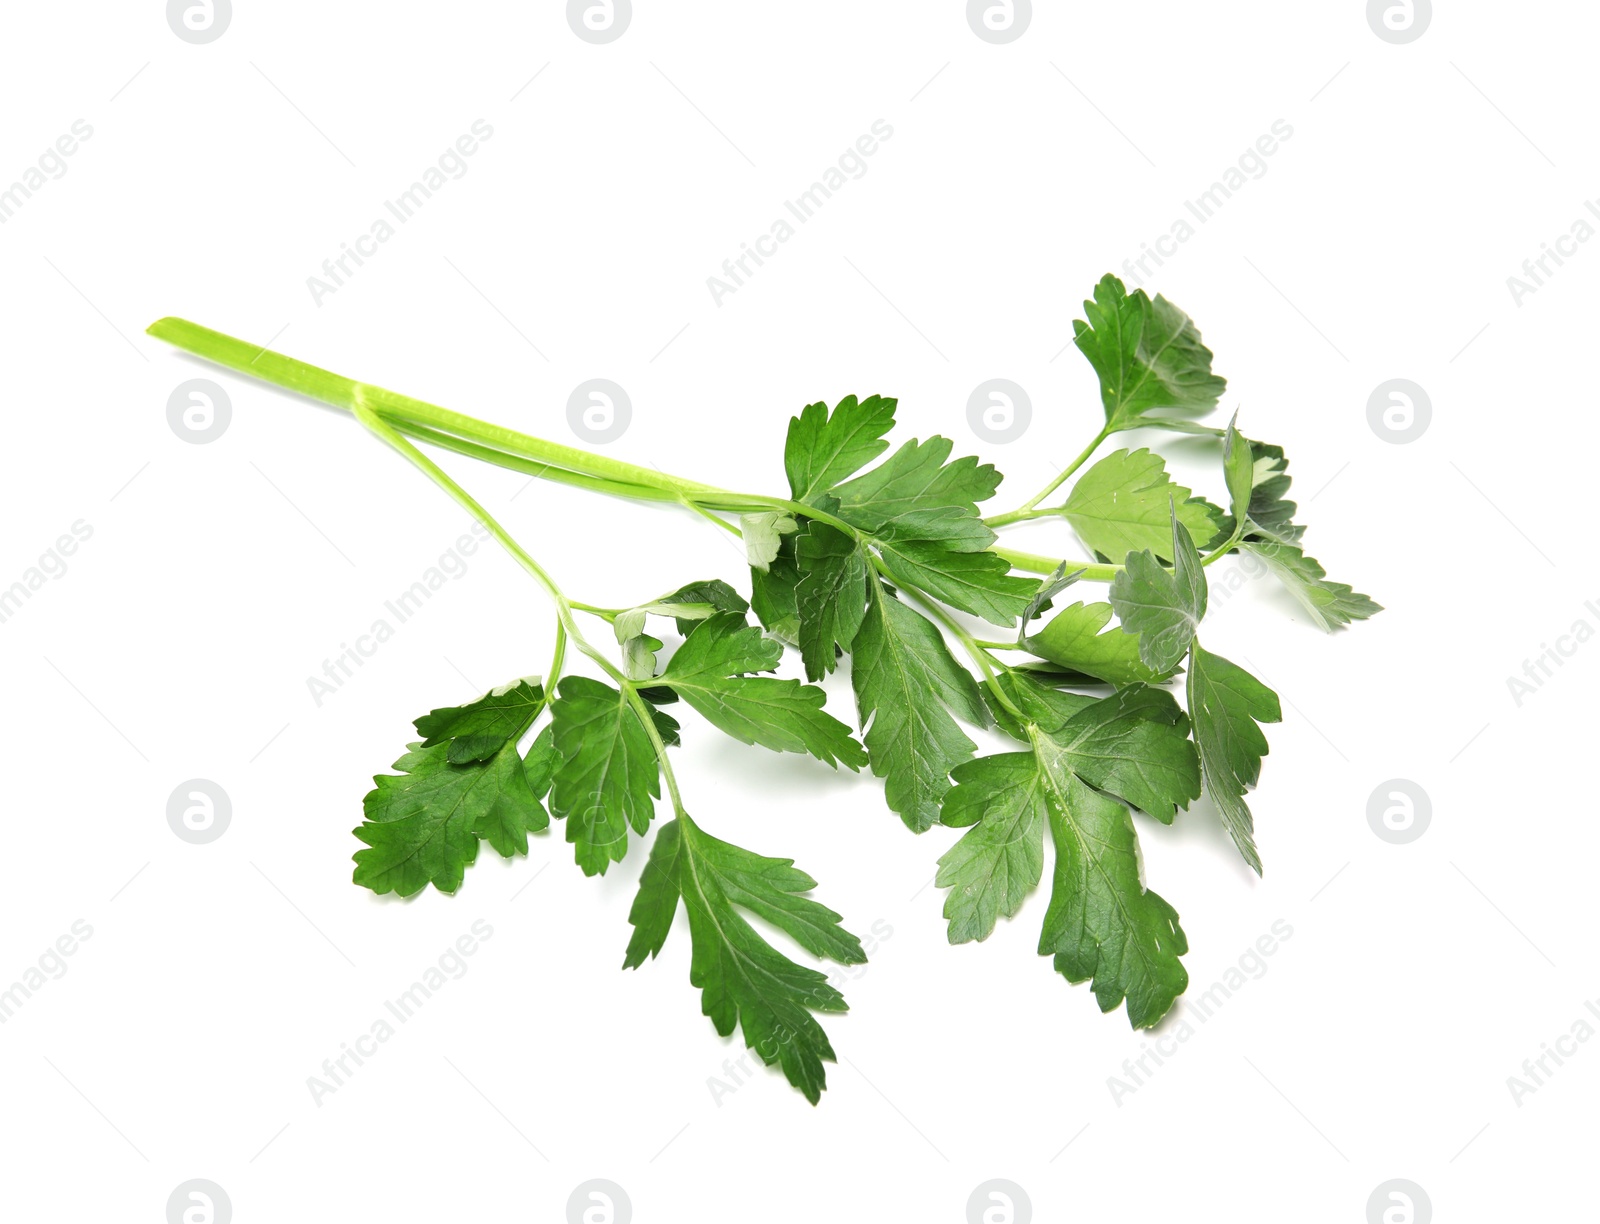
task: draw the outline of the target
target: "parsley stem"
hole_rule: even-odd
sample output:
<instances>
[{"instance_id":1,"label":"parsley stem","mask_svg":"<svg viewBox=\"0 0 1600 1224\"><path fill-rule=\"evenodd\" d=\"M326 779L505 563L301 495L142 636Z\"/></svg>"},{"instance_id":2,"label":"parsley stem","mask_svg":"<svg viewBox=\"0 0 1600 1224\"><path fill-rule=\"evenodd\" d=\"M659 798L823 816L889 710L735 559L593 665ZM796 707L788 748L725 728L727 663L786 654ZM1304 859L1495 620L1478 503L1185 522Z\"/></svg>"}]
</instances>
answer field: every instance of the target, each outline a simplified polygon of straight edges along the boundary
<instances>
[{"instance_id":1,"label":"parsley stem","mask_svg":"<svg viewBox=\"0 0 1600 1224\"><path fill-rule=\"evenodd\" d=\"M1017 522L1034 520L1049 517L1056 517L1062 515L1062 507L1026 509L1022 508L984 519L984 524L992 528L1002 526Z\"/></svg>"},{"instance_id":2,"label":"parsley stem","mask_svg":"<svg viewBox=\"0 0 1600 1224\"><path fill-rule=\"evenodd\" d=\"M662 502L679 502L681 495L669 490L605 479L569 470L471 442L425 426L410 424L401 426L402 432L412 437L473 458L538 478L632 499Z\"/></svg>"},{"instance_id":3,"label":"parsley stem","mask_svg":"<svg viewBox=\"0 0 1600 1224\"><path fill-rule=\"evenodd\" d=\"M919 588L901 583L899 589L912 595L920 605L958 639L969 656L977 665L986 686L1001 705L1022 721L1029 721L999 686L994 667L998 661L992 659L984 643L979 642L939 605L937 601Z\"/></svg>"},{"instance_id":4,"label":"parsley stem","mask_svg":"<svg viewBox=\"0 0 1600 1224\"><path fill-rule=\"evenodd\" d=\"M1052 493L1090 458L1094 452L1113 432L1108 422L1082 452L1042 490L1015 511L987 518L983 521L990 527L1000 526L1037 516L1031 513L1039 503Z\"/></svg>"},{"instance_id":5,"label":"parsley stem","mask_svg":"<svg viewBox=\"0 0 1600 1224\"><path fill-rule=\"evenodd\" d=\"M648 703L639 695L636 684L585 639L575 620L574 609L579 606L565 596L551 576L474 497L369 406L366 400L367 388L357 385L350 410L370 430L412 462L489 530L503 547L539 582L556 606L558 618L557 661L558 667L568 639L617 683L625 700L630 704L652 744L674 808L680 816L684 809L672 768ZM580 605L586 610L592 610L590 605Z\"/></svg>"},{"instance_id":6,"label":"parsley stem","mask_svg":"<svg viewBox=\"0 0 1600 1224\"><path fill-rule=\"evenodd\" d=\"M1231 537L1221 547L1211 550L1201 561L1202 567L1206 567L1227 554L1239 545L1245 532L1245 523L1239 523Z\"/></svg>"},{"instance_id":7,"label":"parsley stem","mask_svg":"<svg viewBox=\"0 0 1600 1224\"><path fill-rule=\"evenodd\" d=\"M582 638L572 614L573 606L550 575L477 500L368 405L358 389L350 408L359 421L416 466L490 531L498 541L540 584L557 607L560 620L568 629L575 643L581 646Z\"/></svg>"},{"instance_id":8,"label":"parsley stem","mask_svg":"<svg viewBox=\"0 0 1600 1224\"><path fill-rule=\"evenodd\" d=\"M555 466L620 485L654 489L678 495L722 492L715 488L658 471L542 439L432 405L384 389L357 384L369 403L386 417L409 424L429 427L504 453Z\"/></svg>"},{"instance_id":9,"label":"parsley stem","mask_svg":"<svg viewBox=\"0 0 1600 1224\"><path fill-rule=\"evenodd\" d=\"M1052 574L1060 566L1066 566L1068 571L1081 569L1083 580L1095 582L1110 582L1126 567L1121 564L1108 564L1071 561L994 546L989 551L1006 560L1017 570L1044 575ZM1221 559L1239 545L1243 533L1237 533L1221 546L1211 550L1201 560L1202 566L1208 566ZM1170 570L1170 563L1163 563Z\"/></svg>"},{"instance_id":10,"label":"parsley stem","mask_svg":"<svg viewBox=\"0 0 1600 1224\"><path fill-rule=\"evenodd\" d=\"M634 710L653 747L676 816L687 819L687 814L677 784L674 772L651 709L634 684L618 676L623 692Z\"/></svg>"},{"instance_id":11,"label":"parsley stem","mask_svg":"<svg viewBox=\"0 0 1600 1224\"><path fill-rule=\"evenodd\" d=\"M742 532L739 527L732 524L718 515L714 514L696 501L685 498L680 498L681 503L694 513L706 519L717 526L731 533L736 537L742 537Z\"/></svg>"},{"instance_id":12,"label":"parsley stem","mask_svg":"<svg viewBox=\"0 0 1600 1224\"><path fill-rule=\"evenodd\" d=\"M352 412L363 425L409 460L489 530L506 551L536 579L556 606L558 621L575 646L615 678L625 682L625 677L583 637L574 617L574 605L564 594L553 578L474 497L366 404L362 388L358 387L351 406Z\"/></svg>"},{"instance_id":13,"label":"parsley stem","mask_svg":"<svg viewBox=\"0 0 1600 1224\"><path fill-rule=\"evenodd\" d=\"M167 317L149 326L148 333L181 349L225 367L352 412L359 396L371 411L406 433L419 427L433 432L427 440L443 443L442 434L487 449L619 485L668 492L675 501L681 494L720 493L724 490L495 425L373 385L365 384L182 319Z\"/></svg>"},{"instance_id":14,"label":"parsley stem","mask_svg":"<svg viewBox=\"0 0 1600 1224\"><path fill-rule=\"evenodd\" d=\"M1119 564L1105 564L1063 560L1042 555L995 547L989 551L1009 562L1014 568L1025 572L1049 575L1064 565L1068 572L1082 570L1082 579L1097 582L1110 582L1125 567Z\"/></svg>"},{"instance_id":15,"label":"parsley stem","mask_svg":"<svg viewBox=\"0 0 1600 1224\"><path fill-rule=\"evenodd\" d=\"M713 490L690 496L696 509L711 508L740 513L781 511L791 515L801 516L827 524L856 540L865 541L870 534L828 512L804 503L762 495L737 493L724 490Z\"/></svg>"},{"instance_id":16,"label":"parsley stem","mask_svg":"<svg viewBox=\"0 0 1600 1224\"><path fill-rule=\"evenodd\" d=\"M565 626L558 618L556 626L554 651L550 668L545 678L543 705L547 709L555 698L556 688L561 676L564 664L567 639Z\"/></svg>"}]
</instances>

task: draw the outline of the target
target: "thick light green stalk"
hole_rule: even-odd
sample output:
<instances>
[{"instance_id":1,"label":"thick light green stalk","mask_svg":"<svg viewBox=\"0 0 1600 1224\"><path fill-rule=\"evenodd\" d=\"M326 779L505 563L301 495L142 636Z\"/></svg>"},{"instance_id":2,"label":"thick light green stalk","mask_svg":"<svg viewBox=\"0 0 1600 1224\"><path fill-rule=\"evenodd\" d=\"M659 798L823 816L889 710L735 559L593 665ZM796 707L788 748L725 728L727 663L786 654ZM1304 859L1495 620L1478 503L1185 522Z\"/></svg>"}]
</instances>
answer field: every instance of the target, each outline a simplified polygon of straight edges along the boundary
<instances>
[{"instance_id":1,"label":"thick light green stalk","mask_svg":"<svg viewBox=\"0 0 1600 1224\"><path fill-rule=\"evenodd\" d=\"M190 353L233 370L352 412L359 398L371 411L399 432L492 463L536 476L632 499L680 503L699 513L716 510L742 513L781 510L820 520L856 538L859 530L828 513L785 499L735 492L550 441L492 424L370 384L362 383L182 319L169 317L150 325L148 333Z\"/></svg>"},{"instance_id":2,"label":"thick light green stalk","mask_svg":"<svg viewBox=\"0 0 1600 1224\"><path fill-rule=\"evenodd\" d=\"M538 478L563 483L597 492L627 497L631 499L675 503L681 501L681 496L669 490L608 480L572 471L465 440L429 427L407 422L395 422L397 428L406 435L473 458Z\"/></svg>"},{"instance_id":3,"label":"thick light green stalk","mask_svg":"<svg viewBox=\"0 0 1600 1224\"><path fill-rule=\"evenodd\" d=\"M439 434L452 435L485 450L495 451L620 485L672 493L674 501L679 495L703 492L721 494L726 491L491 424L376 386L359 382L179 318L161 318L147 329L150 335L217 364L352 412L359 394L370 409L406 433L417 427L432 431L431 441L439 441Z\"/></svg>"}]
</instances>

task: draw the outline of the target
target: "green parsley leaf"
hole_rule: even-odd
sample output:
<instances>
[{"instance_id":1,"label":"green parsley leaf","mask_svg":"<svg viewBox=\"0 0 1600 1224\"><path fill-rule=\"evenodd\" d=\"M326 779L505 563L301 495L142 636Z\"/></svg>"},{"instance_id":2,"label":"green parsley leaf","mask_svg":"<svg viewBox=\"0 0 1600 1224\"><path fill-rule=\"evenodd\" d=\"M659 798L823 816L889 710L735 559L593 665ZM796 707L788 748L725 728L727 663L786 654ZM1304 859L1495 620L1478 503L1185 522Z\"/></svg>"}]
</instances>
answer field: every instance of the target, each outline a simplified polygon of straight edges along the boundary
<instances>
[{"instance_id":1,"label":"green parsley leaf","mask_svg":"<svg viewBox=\"0 0 1600 1224\"><path fill-rule=\"evenodd\" d=\"M364 801L365 822L353 832L368 848L355 853L354 882L381 894L413 895L430 883L441 892L454 893L461 885L465 869L476 861L480 837L506 857L527 853L527 830L547 827L549 817L532 791L514 740L507 740L491 758L457 765L448 762L448 743L415 744L393 765L400 775L378 775Z\"/></svg>"},{"instance_id":2,"label":"green parsley leaf","mask_svg":"<svg viewBox=\"0 0 1600 1224\"><path fill-rule=\"evenodd\" d=\"M783 511L741 515L740 530L746 548L747 560L753 570L767 572L774 560L778 557L784 536L791 534L799 528L795 517Z\"/></svg>"},{"instance_id":3,"label":"green parsley leaf","mask_svg":"<svg viewBox=\"0 0 1600 1224\"><path fill-rule=\"evenodd\" d=\"M629 826L643 836L654 814L654 800L660 796L659 768L652 743L636 709L624 693L607 684L586 677L568 676L561 680L552 710L554 747L557 757L551 791L551 812L566 821L566 839L575 846L576 861L586 875L604 874L610 862L623 860L627 849Z\"/></svg>"},{"instance_id":4,"label":"green parsley leaf","mask_svg":"<svg viewBox=\"0 0 1600 1224\"><path fill-rule=\"evenodd\" d=\"M771 634L791 644L798 644L800 629L797 588L801 577L796 559L795 534L782 537L777 550L765 569L751 567L751 607L763 627Z\"/></svg>"},{"instance_id":5,"label":"green parsley leaf","mask_svg":"<svg viewBox=\"0 0 1600 1224\"><path fill-rule=\"evenodd\" d=\"M959 542L964 552L986 547L996 538L977 515L977 504L993 496L1002 478L993 466L969 456L947 462L954 445L949 439L936 436L923 441L909 440L877 468L831 489L838 502L837 516L858 528L886 538L944 539Z\"/></svg>"},{"instance_id":6,"label":"green parsley leaf","mask_svg":"<svg viewBox=\"0 0 1600 1224\"><path fill-rule=\"evenodd\" d=\"M1212 353L1202 344L1200 333L1186 314L1159 295L1153 302L1141 289L1128 296L1120 279L1108 274L1095 286L1094 299L1083 304L1088 321L1074 321L1075 342L1098 374L1108 429L1116 431L1181 419L1145 415L1153 409L1170 408L1202 413L1214 408L1226 387L1226 380L1211 373Z\"/></svg>"},{"instance_id":7,"label":"green parsley leaf","mask_svg":"<svg viewBox=\"0 0 1600 1224\"><path fill-rule=\"evenodd\" d=\"M1113 614L1111 603L1079 603L1063 607L1038 633L1025 638L1023 644L1032 653L1061 667L1110 684L1158 681L1171 674L1171 670L1159 671L1145 664L1140 657L1138 638L1122 631L1120 627L1105 629Z\"/></svg>"},{"instance_id":8,"label":"green parsley leaf","mask_svg":"<svg viewBox=\"0 0 1600 1224\"><path fill-rule=\"evenodd\" d=\"M1126 998L1130 1022L1137 1028L1157 1023L1188 983L1179 958L1188 948L1174 909L1140 882L1134 827L1127 807L1092 788L1076 771L1088 757L1068 746L1076 731L1051 733L1031 721L1024 730L1031 751L985 757L958 766L951 776L956 785L945 799L945 824L970 829L941 859L936 884L951 889L944 907L951 944L988 938L1000 917L1013 917L1042 876L1044 828L1050 827L1057 855L1052 895L1044 920L1038 952L1055 957L1055 968L1074 983L1091 979L1101 1009L1108 1012ZM1079 717L1107 704L1094 701Z\"/></svg>"},{"instance_id":9,"label":"green parsley leaf","mask_svg":"<svg viewBox=\"0 0 1600 1224\"><path fill-rule=\"evenodd\" d=\"M841 401L830 415L824 402L808 405L799 416L791 418L785 446L785 466L794 500L808 503L866 465L889 447L883 436L893 427L896 400L873 396L862 402L852 395Z\"/></svg>"},{"instance_id":10,"label":"green parsley leaf","mask_svg":"<svg viewBox=\"0 0 1600 1224\"><path fill-rule=\"evenodd\" d=\"M836 649L850 650L867 610L868 562L855 542L843 532L813 519L796 539L796 560L800 578L796 591L799 625L798 639L808 680L819 680L837 666Z\"/></svg>"},{"instance_id":11,"label":"green parsley leaf","mask_svg":"<svg viewBox=\"0 0 1600 1224\"><path fill-rule=\"evenodd\" d=\"M448 743L447 761L454 764L468 763L493 757L506 742L520 739L544 704L544 690L536 679L528 678L495 689L474 701L461 706L436 709L415 721L416 731L424 737L420 746L430 748L442 743Z\"/></svg>"},{"instance_id":12,"label":"green parsley leaf","mask_svg":"<svg viewBox=\"0 0 1600 1224\"><path fill-rule=\"evenodd\" d=\"M1124 569L1115 575L1108 595L1125 633L1138 634L1139 657L1149 667L1160 673L1171 673L1182 660L1205 613L1207 601L1207 583L1199 557L1189 533L1178 520L1174 511L1170 520L1173 534L1174 568L1168 571L1149 550L1128 554Z\"/></svg>"},{"instance_id":13,"label":"green parsley leaf","mask_svg":"<svg viewBox=\"0 0 1600 1224\"><path fill-rule=\"evenodd\" d=\"M1172 559L1171 507L1176 503L1179 520L1203 548L1216 537L1223 515L1219 509L1203 499L1194 497L1191 490L1171 481L1162 458L1146 449L1116 451L1100 460L1077 480L1061 511L1083 543L1101 556L1118 557L1146 548L1165 561Z\"/></svg>"},{"instance_id":14,"label":"green parsley leaf","mask_svg":"<svg viewBox=\"0 0 1600 1224\"><path fill-rule=\"evenodd\" d=\"M1194 743L1189 738L1189 720L1170 693L1143 685L1132 685L1077 712L1054 733L1073 772L1091 785L1130 804L1169 825L1179 810L1201 795L1201 768Z\"/></svg>"},{"instance_id":15,"label":"green parsley leaf","mask_svg":"<svg viewBox=\"0 0 1600 1224\"><path fill-rule=\"evenodd\" d=\"M1287 473L1288 462L1281 447L1251 440L1250 445L1253 457L1253 482L1248 515L1250 523L1246 538L1263 539L1286 545L1298 544L1306 529L1292 521L1297 511L1297 504L1286 497L1293 480ZM1231 521L1225 528L1231 532Z\"/></svg>"},{"instance_id":16,"label":"green parsley leaf","mask_svg":"<svg viewBox=\"0 0 1600 1224\"><path fill-rule=\"evenodd\" d=\"M974 826L940 858L935 885L950 890L943 909L950 944L985 940L992 932L999 917L1012 918L1041 879L1043 867L1043 834L1046 812L1043 780L1033 752L989 755L961 764L951 774L954 785L944 800L941 822L950 827Z\"/></svg>"},{"instance_id":17,"label":"green parsley leaf","mask_svg":"<svg viewBox=\"0 0 1600 1224\"><path fill-rule=\"evenodd\" d=\"M883 522L872 534L873 542L880 546L897 542L919 543L934 542L953 552L976 552L985 550L997 540L995 534L978 515L977 511L962 505L915 510Z\"/></svg>"},{"instance_id":18,"label":"green parsley leaf","mask_svg":"<svg viewBox=\"0 0 1600 1224\"><path fill-rule=\"evenodd\" d=\"M1035 680L1032 673L1014 670L1001 674L996 680L1011 709L984 690L997 725L1020 741L1031 742L1029 723L1053 737L1066 753L1072 770L1092 785L1170 825L1177 810L1201 795L1200 765L1194 744L1189 739L1189 720L1170 693L1141 684L1130 685L1103 699L1053 689Z\"/></svg>"},{"instance_id":19,"label":"green parsley leaf","mask_svg":"<svg viewBox=\"0 0 1600 1224\"><path fill-rule=\"evenodd\" d=\"M866 615L854 642L851 677L873 774L885 779L886 802L914 832L922 832L938 821L940 803L948 789L950 770L970 757L976 748L949 715L952 710L976 726L988 725L988 714L973 677L955 662L938 628L874 582Z\"/></svg>"},{"instance_id":20,"label":"green parsley leaf","mask_svg":"<svg viewBox=\"0 0 1600 1224\"><path fill-rule=\"evenodd\" d=\"M1368 596L1356 592L1348 585L1327 580L1323 567L1297 547L1265 541L1253 541L1244 543L1243 548L1263 560L1319 626L1330 632L1355 620L1367 619L1384 609Z\"/></svg>"},{"instance_id":21,"label":"green parsley leaf","mask_svg":"<svg viewBox=\"0 0 1600 1224\"><path fill-rule=\"evenodd\" d=\"M999 625L1008 627L1014 624L1038 589L1035 579L1010 576L1010 564L990 551L956 552L935 541L887 541L878 540L878 552L884 566L897 583L920 588L945 603Z\"/></svg>"},{"instance_id":22,"label":"green parsley leaf","mask_svg":"<svg viewBox=\"0 0 1600 1224\"><path fill-rule=\"evenodd\" d=\"M780 751L808 753L836 767L841 762L853 770L867 764L867 756L846 725L824 712L825 693L818 688L795 681L764 676L750 677L739 673L772 670L781 658L781 646L745 623L740 615L724 615L705 622L690 635L659 678L661 684L671 688L715 726L739 741Z\"/></svg>"},{"instance_id":23,"label":"green parsley leaf","mask_svg":"<svg viewBox=\"0 0 1600 1224\"><path fill-rule=\"evenodd\" d=\"M550 790L556 759L552 724L546 724L532 742L524 759L524 771L531 791L536 799L543 800ZM547 827L547 818L538 828Z\"/></svg>"},{"instance_id":24,"label":"green parsley leaf","mask_svg":"<svg viewBox=\"0 0 1600 1224\"><path fill-rule=\"evenodd\" d=\"M1226 482L1230 494L1231 514L1236 520L1239 515L1247 515L1254 489L1255 468L1251 445L1236 429L1237 413L1228 426L1225 435L1223 463Z\"/></svg>"},{"instance_id":25,"label":"green parsley leaf","mask_svg":"<svg viewBox=\"0 0 1600 1224\"><path fill-rule=\"evenodd\" d=\"M1188 975L1179 958L1189 950L1174 907L1141 883L1135 831L1129 810L1081 781L1047 745L1041 749L1041 773L1047 783L1049 821L1056 854L1052 893L1039 942L1040 955L1054 955L1054 968L1073 983L1089 980L1102 1012L1111 1010L1125 999L1129 1020L1134 1029L1154 1026L1188 985Z\"/></svg>"},{"instance_id":26,"label":"green parsley leaf","mask_svg":"<svg viewBox=\"0 0 1600 1224\"><path fill-rule=\"evenodd\" d=\"M1057 731L1079 712L1094 704L1097 698L1052 687L1055 677L1045 676L1030 668L1012 668L997 675L994 681L1001 693L998 697L987 683L980 690L997 726L1008 734L1026 743L1030 743L1029 723L1036 724L1048 732ZM1074 682L1080 680L1093 683L1092 679L1074 675Z\"/></svg>"},{"instance_id":27,"label":"green parsley leaf","mask_svg":"<svg viewBox=\"0 0 1600 1224\"><path fill-rule=\"evenodd\" d=\"M1282 721L1278 696L1243 668L1203 649L1196 640L1191 648L1187 681L1187 703L1200 756L1206 791L1218 808L1224 824L1246 862L1260 875L1263 867L1253 838L1253 818L1243 796L1258 781L1262 757L1268 753L1268 743L1257 724Z\"/></svg>"},{"instance_id":28,"label":"green parsley leaf","mask_svg":"<svg viewBox=\"0 0 1600 1224\"><path fill-rule=\"evenodd\" d=\"M738 911L745 910L787 934L808 952L848 965L866 962L859 940L841 927L839 914L801 895L815 887L815 881L787 859L766 858L708 835L685 815L660 828L629 916L634 929L623 967L636 968L662 950L681 897L688 917L692 950L690 983L702 991L702 1009L722 1037L740 1028L747 1046L768 1065L780 1064L787 1078L815 1105L827 1084L823 1063L837 1060L826 1034L811 1013L847 1012L845 1000L820 971L796 964L769 944Z\"/></svg>"},{"instance_id":29,"label":"green parsley leaf","mask_svg":"<svg viewBox=\"0 0 1600 1224\"><path fill-rule=\"evenodd\" d=\"M620 640L622 652L622 671L632 681L650 681L656 676L657 653L665 644L660 640L642 632Z\"/></svg>"},{"instance_id":30,"label":"green parsley leaf","mask_svg":"<svg viewBox=\"0 0 1600 1224\"><path fill-rule=\"evenodd\" d=\"M735 614L721 614L698 625L673 656L659 683L680 693L683 687L721 678L776 670L782 658L782 644L763 635L760 630L745 623L742 616Z\"/></svg>"},{"instance_id":31,"label":"green parsley leaf","mask_svg":"<svg viewBox=\"0 0 1600 1224\"><path fill-rule=\"evenodd\" d=\"M1018 638L1019 647L1023 644L1030 623L1052 607L1052 600L1063 591L1078 581L1085 571L1081 568L1068 573L1066 563L1062 562L1051 574L1038 582L1037 588L1025 606L1019 619Z\"/></svg>"},{"instance_id":32,"label":"green parsley leaf","mask_svg":"<svg viewBox=\"0 0 1600 1224\"><path fill-rule=\"evenodd\" d=\"M663 598L660 603L674 610L660 614L673 616L679 634L686 637L698 623L721 613L737 613L742 615L748 611L750 605L737 590L720 578L689 583Z\"/></svg>"},{"instance_id":33,"label":"green parsley leaf","mask_svg":"<svg viewBox=\"0 0 1600 1224\"><path fill-rule=\"evenodd\" d=\"M647 614L674 618L679 633L686 636L697 622L724 612L744 613L750 606L731 586L719 579L688 584L660 598L618 614L613 621L614 632L623 654L624 673L632 680L648 680L654 677L657 664L656 653L664 646L661 641L643 632Z\"/></svg>"}]
</instances>

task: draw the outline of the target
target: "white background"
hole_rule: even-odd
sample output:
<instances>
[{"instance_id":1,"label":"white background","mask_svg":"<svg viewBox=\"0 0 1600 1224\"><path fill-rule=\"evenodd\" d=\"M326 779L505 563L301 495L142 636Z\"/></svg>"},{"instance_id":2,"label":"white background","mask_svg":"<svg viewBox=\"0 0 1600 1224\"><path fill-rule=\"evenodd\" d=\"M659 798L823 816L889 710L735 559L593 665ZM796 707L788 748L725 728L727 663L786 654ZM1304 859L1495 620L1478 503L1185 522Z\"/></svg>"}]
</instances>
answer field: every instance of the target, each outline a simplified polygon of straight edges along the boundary
<instances>
[{"instance_id":1,"label":"white background","mask_svg":"<svg viewBox=\"0 0 1600 1224\"><path fill-rule=\"evenodd\" d=\"M1454 3L1410 46L1381 42L1358 3L1042 5L1020 40L996 47L970 31L959 3L641 4L622 39L597 47L574 36L559 4L238 3L223 38L189 46L142 2L7 6L0 59L0 182L12 181L81 118L94 135L0 230L7 440L0 587L20 578L80 518L94 534L0 631L9 771L0 981L13 981L80 918L94 934L0 1029L7 1209L19 1219L160 1220L174 1185L204 1177L226 1188L236 1220L560 1220L581 1180L615 1180L643 1221L962 1220L974 1186L998 1176L1024 1187L1037 1218L1363 1221L1370 1192L1390 1177L1422 1185L1439 1221L1570 1218L1594 1141L1595 1042L1517 1105L1506 1082L1600 997L1592 948L1594 644L1517 706L1506 680L1600 601L1591 513L1595 243L1517 305L1505 280L1573 224L1597 189L1591 62L1600 17L1585 5ZM1253 878L1201 803L1168 830L1140 820L1147 880L1181 911L1194 999L1282 918L1294 936L1137 1091L1116 1101L1107 1081L1150 1042L1034 955L1043 894L985 944L948 948L931 875L952 831L913 837L884 806L879 782L733 743L691 720L676 759L691 809L708 831L798 861L855 932L890 929L828 1029L841 1059L816 1110L766 1070L719 1101L708 1082L743 1051L700 1016L681 917L660 961L619 973L640 849L601 881L582 877L558 831L509 864L486 852L457 897L375 898L348 882L362 795L426 711L547 664L551 610L509 559L486 548L343 688L317 706L305 683L468 528L458 509L345 416L189 362L142 334L150 320L176 313L352 375L566 442L568 392L593 376L627 388L634 421L606 453L726 485L781 491L784 421L806 401L877 392L900 396L900 438L943 432L1007 472L997 511L1035 491L1097 428L1093 374L1067 342L1079 302L1281 118L1294 137L1148 284L1196 316L1246 432L1286 446L1312 554L1389 610L1335 637L1317 632L1269 579L1213 601L1207 645L1253 666L1285 699L1254 806L1267 874ZM578 599L629 604L702 576L747 581L729 541L695 519L449 462ZM479 118L494 129L468 167L338 292L315 304L306 281ZM478 918L495 932L452 983L334 1095L314 1104L306 1083ZM745 287L716 306L704 283L880 118L894 137ZM967 394L994 376L1028 389L1035 419L1020 443L986 445L967 426ZM192 446L165 419L172 388L206 374L227 387L234 418L218 441ZM227 789L233 823L212 845L185 844L166 825L168 794L195 776ZM1419 441L1393 446L1367 425L1368 394L1396 376L1427 388L1434 419ZM1431 796L1433 824L1410 846L1387 845L1367 826L1368 795L1398 776ZM1169 451L1179 473L1219 500L1221 479L1206 448L1134 434ZM1016 545L1073 554L1065 527L1036 526Z\"/></svg>"}]
</instances>

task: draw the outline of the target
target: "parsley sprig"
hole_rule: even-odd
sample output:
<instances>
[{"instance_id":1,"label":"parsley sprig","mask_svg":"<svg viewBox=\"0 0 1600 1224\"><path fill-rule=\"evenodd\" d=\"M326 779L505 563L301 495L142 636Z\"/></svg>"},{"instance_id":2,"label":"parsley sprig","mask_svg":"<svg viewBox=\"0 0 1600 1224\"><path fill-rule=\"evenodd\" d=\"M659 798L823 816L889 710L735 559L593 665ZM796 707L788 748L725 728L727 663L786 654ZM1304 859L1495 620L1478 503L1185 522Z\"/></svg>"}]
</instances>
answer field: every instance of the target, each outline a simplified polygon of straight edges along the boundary
<instances>
[{"instance_id":1,"label":"parsley sprig","mask_svg":"<svg viewBox=\"0 0 1600 1224\"><path fill-rule=\"evenodd\" d=\"M366 796L354 882L379 893L455 892L484 842L505 858L529 853L529 837L560 821L582 872L602 875L648 835L665 800L632 908L624 968L638 968L661 952L681 907L687 917L691 979L717 1032L734 1033L816 1104L834 1051L816 1016L848 1009L825 974L793 956L861 964L866 954L838 915L810 897L816 881L792 865L716 838L690 817L667 751L684 741L677 703L739 742L881 777L887 806L916 834L938 825L965 831L938 860L950 943L983 941L1043 883L1047 833L1055 860L1037 948L1070 983L1089 981L1102 1011L1124 1006L1134 1027L1155 1025L1187 986L1187 938L1173 906L1142 879L1135 813L1167 825L1205 794L1250 867L1262 871L1247 794L1257 781L1280 700L1259 678L1200 644L1212 563L1248 551L1278 577L1319 627L1331 631L1382 610L1305 554L1283 449L1200 421L1226 390L1195 325L1178 307L1104 277L1075 325L1075 342L1099 377L1104 421L1078 457L1017 509L982 517L1003 477L941 436L890 445L898 403L881 395L808 405L790 421L784 449L785 494L752 494L713 486L514 431L321 369L180 319L161 319L149 333L207 360L345 409L482 523L545 592L557 614L548 670L415 720L417 738ZM715 577L618 609L576 601L420 444L595 492L680 506L745 541L750 595ZM1113 435L1142 427L1216 439L1225 507L1175 482L1153 450L1116 450L1084 469ZM1048 518L1061 518L1091 556L1068 560L999 547L997 528ZM860 736L829 712L819 681L848 661ZM1078 583L1105 584L1107 598L1055 604ZM981 754L971 730L1009 737L1014 750ZM607 627L616 658L585 636L580 616ZM786 645L795 649L806 681L776 677ZM794 955L776 948L751 917L795 944ZM575 654L596 676L569 670ZM1008 636L979 636L984 621Z\"/></svg>"}]
</instances>

